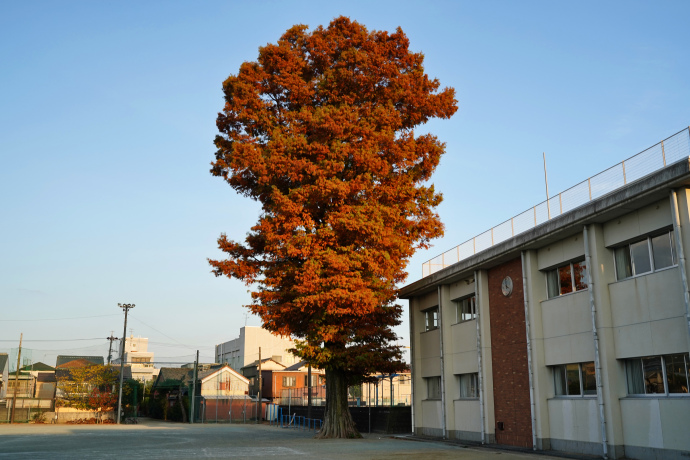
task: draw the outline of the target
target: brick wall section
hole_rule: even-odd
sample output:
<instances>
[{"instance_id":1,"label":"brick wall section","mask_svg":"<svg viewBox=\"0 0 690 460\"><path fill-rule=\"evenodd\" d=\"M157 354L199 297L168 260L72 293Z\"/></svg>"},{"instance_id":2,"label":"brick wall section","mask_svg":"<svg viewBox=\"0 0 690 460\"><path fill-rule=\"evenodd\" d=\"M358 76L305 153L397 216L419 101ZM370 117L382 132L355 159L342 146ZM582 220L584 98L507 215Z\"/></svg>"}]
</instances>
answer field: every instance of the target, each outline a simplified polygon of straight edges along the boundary
<instances>
[{"instance_id":1,"label":"brick wall section","mask_svg":"<svg viewBox=\"0 0 690 460\"><path fill-rule=\"evenodd\" d=\"M521 260L518 258L491 269L488 274L493 377L494 405L496 425L496 443L526 447L532 447L532 436L527 352ZM501 284L506 275L511 277L513 284L512 295L505 297L502 292ZM498 426L499 422L503 422L504 429L500 430Z\"/></svg>"}]
</instances>

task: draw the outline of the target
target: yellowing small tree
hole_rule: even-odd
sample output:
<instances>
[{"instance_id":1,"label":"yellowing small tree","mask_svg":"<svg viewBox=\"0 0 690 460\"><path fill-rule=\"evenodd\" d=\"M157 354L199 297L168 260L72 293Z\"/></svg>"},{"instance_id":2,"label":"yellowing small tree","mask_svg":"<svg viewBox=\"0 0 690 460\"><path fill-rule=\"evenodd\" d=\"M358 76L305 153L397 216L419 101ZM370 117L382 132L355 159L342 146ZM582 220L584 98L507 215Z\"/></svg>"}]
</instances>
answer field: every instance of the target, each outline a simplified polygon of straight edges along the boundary
<instances>
[{"instance_id":1,"label":"yellowing small tree","mask_svg":"<svg viewBox=\"0 0 690 460\"><path fill-rule=\"evenodd\" d=\"M403 307L396 304L396 284L406 279L405 266L417 248L428 248L429 240L442 234L442 226L434 209L442 197L426 184L444 152L444 144L431 134L415 136L414 129L433 117L448 118L457 110L453 89L439 90L439 82L424 74L423 54L411 52L404 32L370 31L358 23L339 16L327 28L317 27L311 34L303 24L290 28L277 43L260 47L257 62L246 62L223 83L226 104L217 119L216 156L211 173L226 180L236 191L261 203L263 213L242 244L220 236L218 247L228 255L227 260L210 260L215 274L239 279L253 287L251 311L261 317L264 329L297 339L297 355L326 371L327 401L322 437L359 437L347 406L347 385L361 382L371 372L395 373L404 366L392 327L399 324Z\"/></svg>"}]
</instances>

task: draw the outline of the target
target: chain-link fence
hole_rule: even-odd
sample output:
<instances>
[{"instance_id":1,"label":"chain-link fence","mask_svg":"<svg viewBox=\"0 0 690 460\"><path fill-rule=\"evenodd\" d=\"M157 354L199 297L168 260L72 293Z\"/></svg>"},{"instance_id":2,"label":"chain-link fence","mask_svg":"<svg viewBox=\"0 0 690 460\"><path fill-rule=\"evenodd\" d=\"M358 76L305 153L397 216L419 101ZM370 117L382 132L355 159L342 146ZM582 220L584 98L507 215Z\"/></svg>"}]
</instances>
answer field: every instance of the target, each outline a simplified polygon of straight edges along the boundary
<instances>
[{"instance_id":1,"label":"chain-link fence","mask_svg":"<svg viewBox=\"0 0 690 460\"><path fill-rule=\"evenodd\" d=\"M601 197L678 161L687 160L690 155L690 128L686 128L661 142L566 190L448 251L423 263L423 278L433 273L546 222L551 219Z\"/></svg>"}]
</instances>

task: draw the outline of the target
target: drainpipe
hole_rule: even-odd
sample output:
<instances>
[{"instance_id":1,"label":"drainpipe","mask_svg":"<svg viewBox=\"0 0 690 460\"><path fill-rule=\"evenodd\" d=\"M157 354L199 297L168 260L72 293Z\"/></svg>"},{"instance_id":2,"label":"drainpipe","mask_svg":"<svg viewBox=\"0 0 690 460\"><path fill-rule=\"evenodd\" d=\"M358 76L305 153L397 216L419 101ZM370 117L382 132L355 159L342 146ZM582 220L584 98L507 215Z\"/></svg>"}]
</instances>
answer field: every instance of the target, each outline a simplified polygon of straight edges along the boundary
<instances>
[{"instance_id":1,"label":"drainpipe","mask_svg":"<svg viewBox=\"0 0 690 460\"><path fill-rule=\"evenodd\" d=\"M479 294L478 271L474 271L475 308L476 310L476 336L477 346L478 368L478 384L480 409L481 431L481 443L486 444L485 435L485 423L484 404L483 385L482 362L481 337L480 318L480 308L482 304Z\"/></svg>"},{"instance_id":2,"label":"drainpipe","mask_svg":"<svg viewBox=\"0 0 690 460\"><path fill-rule=\"evenodd\" d=\"M411 402L410 400L411 412L411 425L412 433L415 434L415 414L414 410L415 404L414 393L416 375L414 369L414 360L415 356L414 340L415 335L414 328L414 315L416 304L414 297L408 303L409 312L410 342L410 369L411 383L410 393ZM370 410L370 391L368 391L368 400L369 412Z\"/></svg>"},{"instance_id":3,"label":"drainpipe","mask_svg":"<svg viewBox=\"0 0 690 460\"><path fill-rule=\"evenodd\" d=\"M596 306L594 298L594 289L595 287L592 274L588 232L588 227L586 224L583 229L583 235L588 286L592 325L592 330L594 343L595 375L597 387L597 400L599 408L599 412L602 438L603 458L607 460L608 456L606 427L605 410L603 396L603 385L601 373L601 363L598 333L596 322Z\"/></svg>"},{"instance_id":4,"label":"drainpipe","mask_svg":"<svg viewBox=\"0 0 690 460\"><path fill-rule=\"evenodd\" d=\"M529 380L530 408L531 412L532 438L532 446L533 450L537 450L536 433L536 413L534 391L534 381L532 365L532 356L531 341L529 308L527 276L525 256L525 251L521 251L522 277L524 304L527 347L528 370Z\"/></svg>"},{"instance_id":5,"label":"drainpipe","mask_svg":"<svg viewBox=\"0 0 690 460\"><path fill-rule=\"evenodd\" d=\"M443 327L442 312L442 301L441 288L440 284L437 288L438 298L438 322L440 342L440 360L441 382L442 426L442 438L447 440L446 423L446 405L445 384L444 355Z\"/></svg>"},{"instance_id":6,"label":"drainpipe","mask_svg":"<svg viewBox=\"0 0 690 460\"><path fill-rule=\"evenodd\" d=\"M677 196L675 190L671 190L670 195L674 233L677 249L680 269L682 281L686 314L686 320L688 332L690 336L690 290L688 284L687 270L683 242L681 234L681 227L678 208Z\"/></svg>"}]
</instances>

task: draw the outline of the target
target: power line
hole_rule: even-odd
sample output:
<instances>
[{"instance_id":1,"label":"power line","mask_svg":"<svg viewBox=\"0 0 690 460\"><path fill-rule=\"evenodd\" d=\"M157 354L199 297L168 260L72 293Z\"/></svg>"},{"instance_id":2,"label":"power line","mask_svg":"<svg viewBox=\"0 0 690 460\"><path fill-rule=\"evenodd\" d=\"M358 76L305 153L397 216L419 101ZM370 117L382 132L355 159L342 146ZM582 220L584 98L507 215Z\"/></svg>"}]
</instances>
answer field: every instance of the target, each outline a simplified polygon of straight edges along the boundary
<instances>
[{"instance_id":1,"label":"power line","mask_svg":"<svg viewBox=\"0 0 690 460\"><path fill-rule=\"evenodd\" d=\"M152 326L146 323L133 315L131 315L133 319L134 319L146 326L166 337L176 342L181 346L185 347L186 348L194 349L195 348L188 345L183 344L175 339L175 338L171 337L164 333L158 330Z\"/></svg>"},{"instance_id":2,"label":"power line","mask_svg":"<svg viewBox=\"0 0 690 460\"><path fill-rule=\"evenodd\" d=\"M98 318L105 317L120 316L116 314L109 314L107 315L84 316L76 317L72 317L50 318L42 318L20 319L0 319L0 322L28 322L49 321L55 321L70 320L79 319Z\"/></svg>"},{"instance_id":3,"label":"power line","mask_svg":"<svg viewBox=\"0 0 690 460\"><path fill-rule=\"evenodd\" d=\"M92 338L70 339L29 339L23 341L25 342L59 342L82 341L105 340L100 337L98 338ZM0 339L0 342L14 342L17 340L4 339Z\"/></svg>"}]
</instances>

